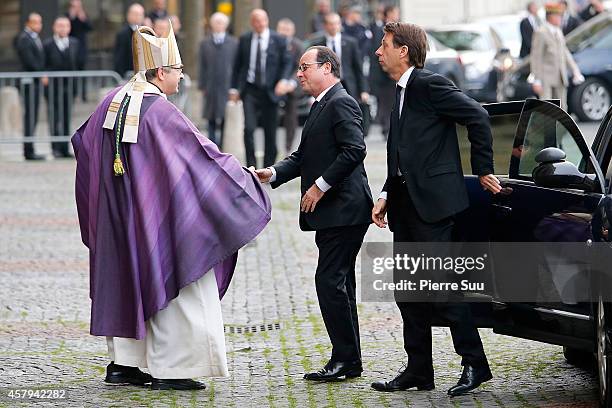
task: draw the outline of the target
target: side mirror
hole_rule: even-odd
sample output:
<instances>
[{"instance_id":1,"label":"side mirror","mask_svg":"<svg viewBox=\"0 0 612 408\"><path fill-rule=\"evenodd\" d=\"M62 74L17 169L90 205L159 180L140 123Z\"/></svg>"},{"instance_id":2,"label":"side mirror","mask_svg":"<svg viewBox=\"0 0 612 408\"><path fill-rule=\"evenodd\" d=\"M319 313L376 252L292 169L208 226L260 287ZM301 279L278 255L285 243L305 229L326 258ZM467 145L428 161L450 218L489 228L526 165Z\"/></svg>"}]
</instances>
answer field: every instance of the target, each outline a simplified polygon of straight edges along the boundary
<instances>
[{"instance_id":1,"label":"side mirror","mask_svg":"<svg viewBox=\"0 0 612 408\"><path fill-rule=\"evenodd\" d=\"M538 186L554 188L569 188L581 190L588 192L596 191L596 176L580 172L574 164L565 160L566 154L561 149L551 147L541 150L535 157L535 161L539 163L532 173L533 180Z\"/></svg>"}]
</instances>

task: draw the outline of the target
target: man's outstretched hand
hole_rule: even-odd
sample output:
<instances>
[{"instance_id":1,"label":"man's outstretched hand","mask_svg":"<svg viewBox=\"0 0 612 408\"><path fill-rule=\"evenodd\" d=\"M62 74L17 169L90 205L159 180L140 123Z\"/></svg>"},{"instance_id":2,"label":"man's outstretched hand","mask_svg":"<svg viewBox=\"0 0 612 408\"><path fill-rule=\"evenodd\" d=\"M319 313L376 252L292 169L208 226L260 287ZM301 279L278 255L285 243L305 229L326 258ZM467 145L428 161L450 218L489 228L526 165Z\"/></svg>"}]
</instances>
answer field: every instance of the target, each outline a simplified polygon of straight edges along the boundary
<instances>
[{"instance_id":1,"label":"man's outstretched hand","mask_svg":"<svg viewBox=\"0 0 612 408\"><path fill-rule=\"evenodd\" d=\"M273 174L271 170L268 168L259 169L255 170L253 166L248 169L252 168L254 173L258 178L261 183L268 183Z\"/></svg>"}]
</instances>

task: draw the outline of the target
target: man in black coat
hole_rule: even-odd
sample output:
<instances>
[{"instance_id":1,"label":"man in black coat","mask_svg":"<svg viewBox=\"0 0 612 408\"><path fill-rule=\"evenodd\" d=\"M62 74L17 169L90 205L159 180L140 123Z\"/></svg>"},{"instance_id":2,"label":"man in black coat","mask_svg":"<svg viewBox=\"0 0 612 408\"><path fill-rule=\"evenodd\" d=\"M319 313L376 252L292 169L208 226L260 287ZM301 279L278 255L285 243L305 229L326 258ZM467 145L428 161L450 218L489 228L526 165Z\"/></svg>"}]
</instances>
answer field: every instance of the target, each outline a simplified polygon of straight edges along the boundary
<instances>
[{"instance_id":1,"label":"man in black coat","mask_svg":"<svg viewBox=\"0 0 612 408\"><path fill-rule=\"evenodd\" d=\"M581 23L579 19L572 15L568 9L568 4L566 0L563 0L558 3L562 7L563 13L561 26L563 34L566 35L573 30L578 27Z\"/></svg>"},{"instance_id":2,"label":"man in black coat","mask_svg":"<svg viewBox=\"0 0 612 408\"><path fill-rule=\"evenodd\" d=\"M223 133L226 105L230 86L233 67L238 47L238 40L226 32L230 19L223 13L217 12L210 17L211 34L201 42L199 52L199 89L202 90L205 101L203 115L208 121L208 138L221 147L223 142Z\"/></svg>"},{"instance_id":3,"label":"man in black coat","mask_svg":"<svg viewBox=\"0 0 612 408\"><path fill-rule=\"evenodd\" d=\"M31 13L28 17L24 28L16 37L14 43L15 48L20 60L22 70L28 72L44 71L44 50L39 35L42 28L42 17L37 13ZM32 137L34 134L38 117L38 111L40 99L41 81L37 78L21 81L22 94L24 99L24 137ZM26 143L24 145L24 156L26 160L43 160L44 156L35 154L33 143ZM43 78L43 84L46 83L47 78Z\"/></svg>"},{"instance_id":4,"label":"man in black coat","mask_svg":"<svg viewBox=\"0 0 612 408\"><path fill-rule=\"evenodd\" d=\"M120 76L124 77L129 72L133 72L132 41L132 36L137 27L138 26L143 24L145 13L143 6L137 3L133 3L128 9L126 16L127 23L116 35L114 51L114 69Z\"/></svg>"},{"instance_id":5,"label":"man in black coat","mask_svg":"<svg viewBox=\"0 0 612 408\"><path fill-rule=\"evenodd\" d=\"M372 212L372 219L379 227L384 228L387 209L394 242L450 242L454 215L468 207L468 197L462 171L456 128L457 123L467 127L471 148L471 161L473 173L478 175L483 188L494 193L501 191L500 183L493 174L492 136L487 112L475 101L464 94L445 78L423 69L426 57L427 39L425 31L416 25L404 23L387 23L382 43L376 52L379 62L397 83L395 104L391 114L391 123L387 149L388 176L379 199ZM374 382L371 387L380 391L397 391L416 387L419 391L434 389L431 326L434 311L449 323L455 349L462 357L463 372L457 385L447 391L452 396L464 394L492 378L479 334L473 323L469 306L465 303L398 302L404 325L404 348L408 355L408 367L390 382Z\"/></svg>"},{"instance_id":6,"label":"man in black coat","mask_svg":"<svg viewBox=\"0 0 612 408\"><path fill-rule=\"evenodd\" d=\"M367 81L363 74L363 59L359 49L359 45L355 39L341 32L342 26L340 16L336 13L331 13L325 16L325 35L312 41L312 45L319 46L326 46L334 51L338 56L341 62L341 81L343 86L349 94L359 102L367 102L369 97Z\"/></svg>"},{"instance_id":7,"label":"man in black coat","mask_svg":"<svg viewBox=\"0 0 612 408\"><path fill-rule=\"evenodd\" d=\"M307 50L300 60L297 76L304 90L316 98L304 127L299 148L285 159L271 167L255 171L262 182L269 182L275 188L297 177L301 177L301 199L300 228L305 231L316 231L315 241L319 250L319 258L315 276L316 290L323 319L332 344L332 354L329 361L322 370L304 375L306 380L327 381L361 376L362 368L356 300L355 261L370 221L370 214L373 203L363 162L366 151L361 125L361 114L358 104L345 90L339 81L340 63L336 55L328 47L316 46Z\"/></svg>"},{"instance_id":8,"label":"man in black coat","mask_svg":"<svg viewBox=\"0 0 612 408\"><path fill-rule=\"evenodd\" d=\"M530 1L527 6L528 16L521 20L520 25L520 31L522 40L521 45L519 56L520 58L524 58L530 54L531 50L532 39L534 31L537 30L541 23L537 14L538 10L537 4L533 1Z\"/></svg>"},{"instance_id":9,"label":"man in black coat","mask_svg":"<svg viewBox=\"0 0 612 408\"><path fill-rule=\"evenodd\" d=\"M278 116L278 105L282 96L286 91L291 73L291 63L285 38L269 28L269 20L266 11L262 9L254 9L250 15L250 23L253 31L247 32L240 37L238 49L232 75L232 88L229 92L229 98L234 101L242 98L245 118L244 140L247 165L256 167L256 161L253 135L258 123L262 124L265 137L264 166L270 166L275 162L277 154L276 135Z\"/></svg>"},{"instance_id":10,"label":"man in black coat","mask_svg":"<svg viewBox=\"0 0 612 408\"><path fill-rule=\"evenodd\" d=\"M53 37L46 40L43 45L45 53L45 71L73 71L78 69L78 61L79 45L78 40L68 35L70 31L70 20L65 15L55 19L53 26ZM72 132L70 126L72 107L77 83L70 78L51 78L45 90L45 95L47 99L49 124L51 136L70 136ZM68 148L68 141L64 142L52 142L53 157L62 158L72 157Z\"/></svg>"}]
</instances>

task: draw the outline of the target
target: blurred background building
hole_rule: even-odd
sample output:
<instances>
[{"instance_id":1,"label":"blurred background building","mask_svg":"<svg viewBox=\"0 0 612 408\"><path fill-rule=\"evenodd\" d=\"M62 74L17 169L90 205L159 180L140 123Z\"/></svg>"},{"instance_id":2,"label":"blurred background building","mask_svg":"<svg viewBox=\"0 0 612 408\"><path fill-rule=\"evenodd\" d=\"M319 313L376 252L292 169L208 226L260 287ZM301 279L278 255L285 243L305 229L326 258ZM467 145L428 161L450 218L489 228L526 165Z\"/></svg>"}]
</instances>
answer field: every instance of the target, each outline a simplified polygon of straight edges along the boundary
<instances>
[{"instance_id":1,"label":"blurred background building","mask_svg":"<svg viewBox=\"0 0 612 408\"><path fill-rule=\"evenodd\" d=\"M316 11L316 0L291 1L283 0L167 0L167 10L170 15L177 15L182 22L182 37L190 39L182 44L188 72L195 76L197 70L188 68L194 63L198 45L205 32L207 18L215 11L222 11L229 15L232 20L230 31L238 35L248 29L248 15L251 9L258 7L266 8L270 16L271 27L275 27L278 20L284 17L292 19L296 25L296 37L307 38L310 33L310 22ZM487 0L389 0L385 1L369 0L331 0L331 7L336 10L356 5L362 6L365 24L373 20L373 14L379 4L394 4L400 6L402 20L424 25L465 22L484 16L512 13L524 8L525 0L509 0L502 2L495 2ZM50 37L52 21L56 16L66 13L69 0L1 0L0 5L0 71L17 71L19 66L13 45L13 39L20 30L29 13L35 11L41 14L43 18L42 38ZM83 5L94 28L89 34L89 53L86 69L112 69L112 53L116 31L120 30L125 20L125 12L133 0L82 0ZM145 0L141 2L147 11L152 8L153 0Z\"/></svg>"}]
</instances>

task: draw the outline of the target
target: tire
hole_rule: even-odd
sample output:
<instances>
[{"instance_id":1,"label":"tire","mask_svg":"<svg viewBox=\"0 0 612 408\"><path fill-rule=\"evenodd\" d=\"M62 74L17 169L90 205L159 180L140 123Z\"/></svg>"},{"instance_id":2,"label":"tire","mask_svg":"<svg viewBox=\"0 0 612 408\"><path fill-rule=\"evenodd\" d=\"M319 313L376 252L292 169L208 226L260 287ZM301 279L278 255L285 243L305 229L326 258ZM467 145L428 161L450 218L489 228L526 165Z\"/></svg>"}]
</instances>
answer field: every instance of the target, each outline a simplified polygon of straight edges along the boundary
<instances>
[{"instance_id":1,"label":"tire","mask_svg":"<svg viewBox=\"0 0 612 408\"><path fill-rule=\"evenodd\" d=\"M600 121L604 118L612 103L612 93L605 83L596 78L589 78L573 90L570 102L571 111L575 113L581 121Z\"/></svg>"},{"instance_id":2,"label":"tire","mask_svg":"<svg viewBox=\"0 0 612 408\"><path fill-rule=\"evenodd\" d=\"M574 366L587 369L594 369L596 366L596 360L593 352L589 352L584 350L568 347L563 347L563 353L565 358L568 363Z\"/></svg>"},{"instance_id":3,"label":"tire","mask_svg":"<svg viewBox=\"0 0 612 408\"><path fill-rule=\"evenodd\" d=\"M608 320L612 319L612 311L611 304L602 300L600 295L596 310L596 334L597 356L597 364L599 383L599 393L600 405L603 407L612 407L612 353L611 340L609 330L610 323Z\"/></svg>"}]
</instances>

